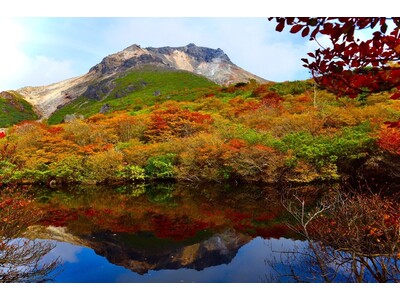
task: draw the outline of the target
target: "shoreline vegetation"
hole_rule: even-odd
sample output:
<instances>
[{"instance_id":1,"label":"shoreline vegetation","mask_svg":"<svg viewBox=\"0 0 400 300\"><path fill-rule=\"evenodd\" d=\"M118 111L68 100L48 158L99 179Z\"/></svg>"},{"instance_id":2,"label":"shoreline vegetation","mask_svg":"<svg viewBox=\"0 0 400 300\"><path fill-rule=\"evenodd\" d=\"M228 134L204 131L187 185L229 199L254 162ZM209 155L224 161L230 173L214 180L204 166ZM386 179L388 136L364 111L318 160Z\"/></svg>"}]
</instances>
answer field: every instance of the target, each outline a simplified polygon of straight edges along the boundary
<instances>
[{"instance_id":1,"label":"shoreline vegetation","mask_svg":"<svg viewBox=\"0 0 400 300\"><path fill-rule=\"evenodd\" d=\"M400 101L390 100L391 92L385 92L355 97L337 97L325 90L316 88L312 80L290 82L259 84L254 81L223 87L213 85L183 90L181 96L177 90L174 96L152 94L137 100L131 94L119 100L136 104L134 108L128 106L122 110L109 105L109 110L103 114L88 108L102 106L102 101L85 100L85 119L79 116L79 109L63 123L50 125L45 121L24 121L10 127L0 138L0 181L4 184L44 184L48 185L141 183L170 180L180 182L239 182L269 184L287 183L300 184L341 181L364 178L379 181L396 181L400 176ZM190 95L190 99L185 99L185 95Z\"/></svg>"}]
</instances>

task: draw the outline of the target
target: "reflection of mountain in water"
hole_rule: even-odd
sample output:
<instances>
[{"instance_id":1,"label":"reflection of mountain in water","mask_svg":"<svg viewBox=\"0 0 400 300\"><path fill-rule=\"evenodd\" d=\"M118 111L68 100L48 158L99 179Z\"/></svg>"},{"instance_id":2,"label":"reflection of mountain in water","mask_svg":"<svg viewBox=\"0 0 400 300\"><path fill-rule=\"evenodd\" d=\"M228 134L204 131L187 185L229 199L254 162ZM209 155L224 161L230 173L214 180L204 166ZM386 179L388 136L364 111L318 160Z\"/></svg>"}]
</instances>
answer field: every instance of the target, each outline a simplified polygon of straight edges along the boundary
<instances>
[{"instance_id":1,"label":"reflection of mountain in water","mask_svg":"<svg viewBox=\"0 0 400 300\"><path fill-rule=\"evenodd\" d=\"M106 232L97 233L82 237L78 237L71 234L63 228L57 227L46 227L36 226L31 229L31 237L57 240L91 248L98 254L105 257L110 262L116 265L122 266L140 274L144 274L151 270L175 269L188 268L198 270L213 266L230 263L237 253L239 249L253 238L230 229L214 234L206 231L200 232L194 237L190 239L182 241L178 241L167 239L161 239L156 237L150 233L143 232L135 234L126 234L128 233L117 234Z\"/></svg>"},{"instance_id":2,"label":"reflection of mountain in water","mask_svg":"<svg viewBox=\"0 0 400 300\"><path fill-rule=\"evenodd\" d=\"M167 184L148 185L138 194L130 187L96 187L73 190L39 190L36 194L38 200L36 204L44 213L43 218L31 231L31 238L39 238L60 241L91 248L98 254L108 259L112 264L122 266L143 275L150 270L175 269L185 268L199 270L212 266L230 263L241 247L257 236L265 238L287 236L287 229L283 222L287 220L287 214L281 205L279 191L272 187L209 185L203 187ZM301 194L314 195L309 199L317 199L316 194L320 193L320 188L301 188Z\"/></svg>"}]
</instances>

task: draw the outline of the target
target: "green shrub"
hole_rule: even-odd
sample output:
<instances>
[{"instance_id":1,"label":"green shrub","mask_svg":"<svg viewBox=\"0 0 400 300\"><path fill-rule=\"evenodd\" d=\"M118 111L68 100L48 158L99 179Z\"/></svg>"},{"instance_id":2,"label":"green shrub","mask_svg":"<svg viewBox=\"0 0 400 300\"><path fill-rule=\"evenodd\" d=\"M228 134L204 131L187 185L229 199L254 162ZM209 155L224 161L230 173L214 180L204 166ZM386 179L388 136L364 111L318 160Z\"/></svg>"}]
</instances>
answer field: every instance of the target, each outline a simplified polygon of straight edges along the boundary
<instances>
[{"instance_id":1,"label":"green shrub","mask_svg":"<svg viewBox=\"0 0 400 300\"><path fill-rule=\"evenodd\" d=\"M295 95L303 93L308 90L309 90L313 88L313 83L309 81L285 81L287 82L276 83L269 89L277 93L282 96L290 94L291 95Z\"/></svg>"},{"instance_id":2,"label":"green shrub","mask_svg":"<svg viewBox=\"0 0 400 300\"><path fill-rule=\"evenodd\" d=\"M13 176L14 174L17 170L17 166L7 161L0 161L0 182L3 183L8 183Z\"/></svg>"},{"instance_id":3,"label":"green shrub","mask_svg":"<svg viewBox=\"0 0 400 300\"><path fill-rule=\"evenodd\" d=\"M305 160L320 168L329 164L336 163L339 158L349 160L356 159L365 156L370 149L372 149L374 139L370 135L370 127L368 123L364 123L354 127L346 128L341 132L331 137L327 136L313 136L307 132L299 132L286 135L282 140L283 143L279 145L280 150L286 152L292 150L296 158Z\"/></svg>"},{"instance_id":4,"label":"green shrub","mask_svg":"<svg viewBox=\"0 0 400 300\"><path fill-rule=\"evenodd\" d=\"M40 183L42 184L47 182L51 177L51 170L49 170L49 166L45 164L40 164L34 169L27 169L19 170L15 171L11 178L10 177L10 181L27 181L33 183Z\"/></svg>"},{"instance_id":5,"label":"green shrub","mask_svg":"<svg viewBox=\"0 0 400 300\"><path fill-rule=\"evenodd\" d=\"M159 156L151 157L147 160L147 163L145 167L145 173L148 177L156 179L162 179L173 178L174 176L174 162L176 155L176 154L169 153L169 154Z\"/></svg>"},{"instance_id":6,"label":"green shrub","mask_svg":"<svg viewBox=\"0 0 400 300\"><path fill-rule=\"evenodd\" d=\"M123 179L131 181L145 180L146 178L146 176L145 169L139 166L134 165L131 165L124 167L122 170L118 172L118 176L122 178Z\"/></svg>"},{"instance_id":7,"label":"green shrub","mask_svg":"<svg viewBox=\"0 0 400 300\"><path fill-rule=\"evenodd\" d=\"M64 182L81 182L84 178L84 174L83 159L82 157L73 155L74 156L69 156L58 162L54 163L50 165L51 175L56 178Z\"/></svg>"}]
</instances>

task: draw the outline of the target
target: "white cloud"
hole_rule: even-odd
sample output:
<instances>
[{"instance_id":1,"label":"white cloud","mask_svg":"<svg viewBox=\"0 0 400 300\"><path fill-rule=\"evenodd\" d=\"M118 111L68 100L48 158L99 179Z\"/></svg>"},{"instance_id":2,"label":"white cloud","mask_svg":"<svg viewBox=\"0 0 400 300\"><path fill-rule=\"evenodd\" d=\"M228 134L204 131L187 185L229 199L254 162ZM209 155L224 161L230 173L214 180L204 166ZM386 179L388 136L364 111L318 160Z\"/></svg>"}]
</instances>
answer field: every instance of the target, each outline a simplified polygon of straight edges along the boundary
<instances>
[{"instance_id":1,"label":"white cloud","mask_svg":"<svg viewBox=\"0 0 400 300\"><path fill-rule=\"evenodd\" d=\"M62 259L62 263L78 263L79 261L78 255L84 250L84 247L78 246L63 242L56 242L56 247L51 250L46 256L47 261L49 262L61 257Z\"/></svg>"},{"instance_id":2,"label":"white cloud","mask_svg":"<svg viewBox=\"0 0 400 300\"><path fill-rule=\"evenodd\" d=\"M74 76L74 72L72 69L72 62L65 60L56 60L56 59L44 56L36 56L32 58L28 58L26 69L24 71L21 75L18 81L23 84L23 86L27 85L36 86L45 85L53 83L64 80L70 78Z\"/></svg>"},{"instance_id":3,"label":"white cloud","mask_svg":"<svg viewBox=\"0 0 400 300\"><path fill-rule=\"evenodd\" d=\"M16 89L27 86L45 85L69 78L74 74L72 68L72 62L67 60L58 60L44 56L29 56L24 50L24 41L27 40L30 33L28 29L21 24L18 20L10 19L0 19L0 36L3 42L0 48L0 90Z\"/></svg>"},{"instance_id":4,"label":"white cloud","mask_svg":"<svg viewBox=\"0 0 400 300\"><path fill-rule=\"evenodd\" d=\"M10 55L5 57L0 51L0 91L2 90L17 89L26 86L37 86L46 85L67 79L73 77L75 74L71 66L72 65L70 61L62 60L58 60L44 56L40 56L30 57L21 51L17 49Z\"/></svg>"}]
</instances>

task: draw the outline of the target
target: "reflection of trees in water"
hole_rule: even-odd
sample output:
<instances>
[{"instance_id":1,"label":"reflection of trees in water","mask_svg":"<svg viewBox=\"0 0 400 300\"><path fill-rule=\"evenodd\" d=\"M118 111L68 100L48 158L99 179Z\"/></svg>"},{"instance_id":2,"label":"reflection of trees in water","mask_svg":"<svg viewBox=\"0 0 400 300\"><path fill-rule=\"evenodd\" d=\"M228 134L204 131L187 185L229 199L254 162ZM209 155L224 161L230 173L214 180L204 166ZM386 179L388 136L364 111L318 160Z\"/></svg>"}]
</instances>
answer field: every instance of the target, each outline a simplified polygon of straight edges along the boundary
<instances>
[{"instance_id":1,"label":"reflection of trees in water","mask_svg":"<svg viewBox=\"0 0 400 300\"><path fill-rule=\"evenodd\" d=\"M322 199L316 207L311 208L306 205L304 199L295 195L283 197L282 203L295 219L295 224L289 226L304 238L304 242L296 242L293 248L280 252L278 258L267 262L275 271L275 276L269 276L268 281L323 282L400 282L400 256L399 252L400 242L400 206L396 197L385 197L370 191L366 193L348 193L340 192L332 196Z\"/></svg>"},{"instance_id":2,"label":"reflection of trees in water","mask_svg":"<svg viewBox=\"0 0 400 300\"><path fill-rule=\"evenodd\" d=\"M30 202L25 195L9 188L0 191L0 282L42 282L51 280L51 273L56 270L59 263L57 259L48 263L43 263L43 257L53 249L55 246L44 241L32 241L21 237L26 228L38 220L40 214L37 210L33 210L29 205Z\"/></svg>"}]
</instances>

